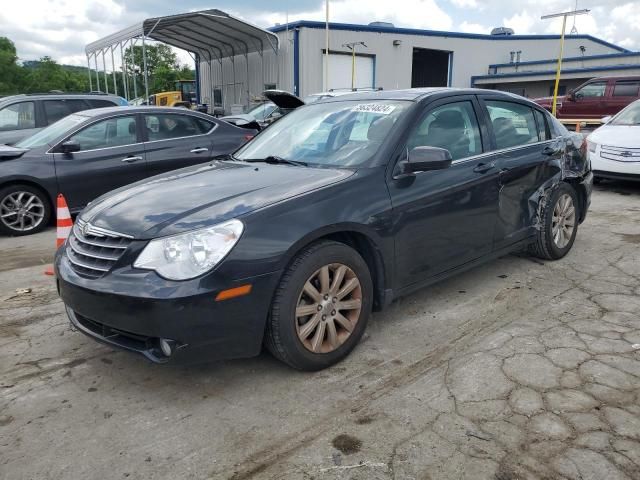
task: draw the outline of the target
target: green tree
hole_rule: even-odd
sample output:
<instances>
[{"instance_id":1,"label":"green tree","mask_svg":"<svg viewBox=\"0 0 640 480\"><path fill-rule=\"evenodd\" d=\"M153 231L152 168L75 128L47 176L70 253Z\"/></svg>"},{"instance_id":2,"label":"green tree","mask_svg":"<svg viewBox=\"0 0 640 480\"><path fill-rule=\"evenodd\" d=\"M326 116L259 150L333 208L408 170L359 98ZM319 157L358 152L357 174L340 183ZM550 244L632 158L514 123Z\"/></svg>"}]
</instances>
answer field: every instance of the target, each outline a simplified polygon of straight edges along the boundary
<instances>
[{"instance_id":1,"label":"green tree","mask_svg":"<svg viewBox=\"0 0 640 480\"><path fill-rule=\"evenodd\" d=\"M22 82L24 74L22 67L17 64L17 53L14 43L6 37L0 37L0 94L4 95L16 93L20 91L20 86Z\"/></svg>"},{"instance_id":2,"label":"green tree","mask_svg":"<svg viewBox=\"0 0 640 480\"><path fill-rule=\"evenodd\" d=\"M179 66L176 53L168 45L160 44L146 46L146 61L150 93L172 90ZM124 55L127 66L127 70L135 75L139 85L144 85L144 62L143 49L141 45L137 45L132 47L127 48Z\"/></svg>"}]
</instances>

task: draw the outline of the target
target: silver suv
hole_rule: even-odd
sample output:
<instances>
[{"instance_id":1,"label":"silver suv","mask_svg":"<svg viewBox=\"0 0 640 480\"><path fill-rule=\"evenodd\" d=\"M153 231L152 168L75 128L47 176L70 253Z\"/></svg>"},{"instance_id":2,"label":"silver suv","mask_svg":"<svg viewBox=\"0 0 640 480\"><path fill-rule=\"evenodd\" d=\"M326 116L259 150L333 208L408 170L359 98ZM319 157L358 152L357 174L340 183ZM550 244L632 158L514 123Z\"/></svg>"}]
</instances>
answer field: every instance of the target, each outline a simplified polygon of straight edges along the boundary
<instances>
[{"instance_id":1,"label":"silver suv","mask_svg":"<svg viewBox=\"0 0 640 480\"><path fill-rule=\"evenodd\" d=\"M121 97L97 92L88 94L47 93L41 94L25 94L9 96L0 98L0 144L6 144L11 145L72 113L84 110L105 107L122 106L127 105L127 101Z\"/></svg>"}]
</instances>

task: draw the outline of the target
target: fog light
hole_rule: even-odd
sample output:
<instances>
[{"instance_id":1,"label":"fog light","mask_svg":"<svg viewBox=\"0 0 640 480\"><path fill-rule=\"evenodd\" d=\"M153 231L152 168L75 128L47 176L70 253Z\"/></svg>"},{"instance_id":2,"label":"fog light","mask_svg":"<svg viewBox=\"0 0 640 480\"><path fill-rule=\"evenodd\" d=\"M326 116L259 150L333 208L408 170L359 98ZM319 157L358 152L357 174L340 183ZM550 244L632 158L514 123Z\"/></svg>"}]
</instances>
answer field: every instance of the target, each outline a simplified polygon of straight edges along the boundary
<instances>
[{"instance_id":1,"label":"fog light","mask_svg":"<svg viewBox=\"0 0 640 480\"><path fill-rule=\"evenodd\" d=\"M173 344L176 343L171 340L163 339L161 338L159 341L160 348L163 354L167 357L171 356L173 352Z\"/></svg>"}]
</instances>

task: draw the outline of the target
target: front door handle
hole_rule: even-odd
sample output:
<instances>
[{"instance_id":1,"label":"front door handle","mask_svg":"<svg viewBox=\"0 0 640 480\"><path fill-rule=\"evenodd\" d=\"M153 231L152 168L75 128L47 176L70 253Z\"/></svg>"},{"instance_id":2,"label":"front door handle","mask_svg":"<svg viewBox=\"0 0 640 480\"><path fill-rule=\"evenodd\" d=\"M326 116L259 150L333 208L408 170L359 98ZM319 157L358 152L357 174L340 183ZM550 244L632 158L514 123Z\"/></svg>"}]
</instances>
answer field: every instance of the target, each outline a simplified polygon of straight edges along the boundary
<instances>
[{"instance_id":1,"label":"front door handle","mask_svg":"<svg viewBox=\"0 0 640 480\"><path fill-rule=\"evenodd\" d=\"M190 153L198 154L209 151L208 150L208 148L200 147L198 147L191 150L190 149Z\"/></svg>"},{"instance_id":2,"label":"front door handle","mask_svg":"<svg viewBox=\"0 0 640 480\"><path fill-rule=\"evenodd\" d=\"M479 173L484 173L494 168L495 166L495 162L491 162L487 163L481 163L476 166L473 170L474 172Z\"/></svg>"},{"instance_id":3,"label":"front door handle","mask_svg":"<svg viewBox=\"0 0 640 480\"><path fill-rule=\"evenodd\" d=\"M128 156L121 160L123 162L127 163L131 163L142 160L144 159L140 156Z\"/></svg>"}]
</instances>

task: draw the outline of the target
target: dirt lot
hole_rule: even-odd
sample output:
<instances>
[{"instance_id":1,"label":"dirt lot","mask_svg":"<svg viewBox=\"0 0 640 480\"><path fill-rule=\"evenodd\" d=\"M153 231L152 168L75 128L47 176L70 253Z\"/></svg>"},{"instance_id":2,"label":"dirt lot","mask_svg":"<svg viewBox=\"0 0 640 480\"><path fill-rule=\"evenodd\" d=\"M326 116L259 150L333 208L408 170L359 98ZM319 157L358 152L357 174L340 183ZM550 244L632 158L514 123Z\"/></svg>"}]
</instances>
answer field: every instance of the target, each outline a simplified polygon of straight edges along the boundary
<instances>
[{"instance_id":1,"label":"dirt lot","mask_svg":"<svg viewBox=\"0 0 640 480\"><path fill-rule=\"evenodd\" d=\"M257 358L189 367L155 366L138 357L112 350L70 330L51 277L44 277L42 264L50 260L54 231L23 239L0 238L0 478L7 479L232 478L293 479L595 479L640 479L640 186L609 184L595 190L592 209L570 256L551 264L513 255L397 301L389 310L375 315L361 344L344 363L314 375L292 371L265 354Z\"/></svg>"}]
</instances>

